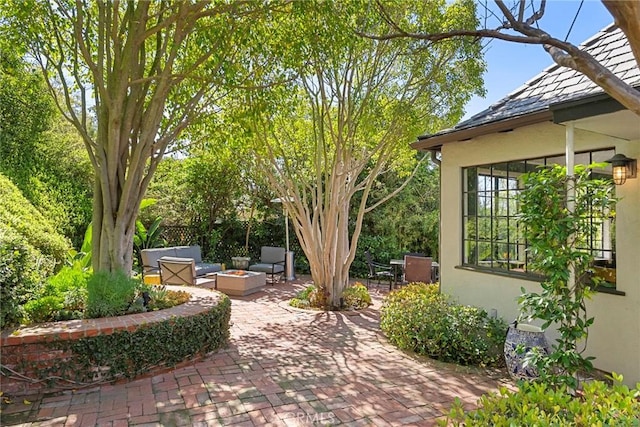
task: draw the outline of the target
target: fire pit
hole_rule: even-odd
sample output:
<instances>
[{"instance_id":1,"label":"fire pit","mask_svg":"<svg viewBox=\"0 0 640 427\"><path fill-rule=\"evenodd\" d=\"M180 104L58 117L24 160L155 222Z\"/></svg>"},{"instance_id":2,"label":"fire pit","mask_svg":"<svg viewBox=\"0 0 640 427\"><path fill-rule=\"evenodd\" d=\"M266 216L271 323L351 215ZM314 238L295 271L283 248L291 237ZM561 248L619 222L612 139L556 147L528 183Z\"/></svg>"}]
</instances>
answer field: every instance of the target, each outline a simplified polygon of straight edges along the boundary
<instances>
[{"instance_id":1,"label":"fire pit","mask_svg":"<svg viewBox=\"0 0 640 427\"><path fill-rule=\"evenodd\" d=\"M242 270L226 270L221 272L217 273L217 290L231 296L242 296L257 292L266 284L266 274L261 272L257 272Z\"/></svg>"}]
</instances>

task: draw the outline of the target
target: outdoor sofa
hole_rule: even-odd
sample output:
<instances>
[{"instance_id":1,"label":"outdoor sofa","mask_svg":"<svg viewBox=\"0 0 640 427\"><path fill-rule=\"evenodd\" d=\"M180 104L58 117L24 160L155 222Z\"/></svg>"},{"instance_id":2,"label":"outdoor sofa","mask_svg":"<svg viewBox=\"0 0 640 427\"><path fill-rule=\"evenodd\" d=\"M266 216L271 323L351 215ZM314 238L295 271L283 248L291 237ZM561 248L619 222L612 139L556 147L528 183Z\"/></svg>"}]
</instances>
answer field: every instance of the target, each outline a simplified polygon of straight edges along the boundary
<instances>
[{"instance_id":1,"label":"outdoor sofa","mask_svg":"<svg viewBox=\"0 0 640 427\"><path fill-rule=\"evenodd\" d=\"M193 260L195 277L201 277L207 274L221 271L223 266L219 263L209 263L203 262L201 254L201 248L197 245L191 246L178 246L162 248L142 249L141 254L143 265L143 275L152 274L160 274L159 263L161 259L164 261L173 261L179 263L189 263Z\"/></svg>"}]
</instances>

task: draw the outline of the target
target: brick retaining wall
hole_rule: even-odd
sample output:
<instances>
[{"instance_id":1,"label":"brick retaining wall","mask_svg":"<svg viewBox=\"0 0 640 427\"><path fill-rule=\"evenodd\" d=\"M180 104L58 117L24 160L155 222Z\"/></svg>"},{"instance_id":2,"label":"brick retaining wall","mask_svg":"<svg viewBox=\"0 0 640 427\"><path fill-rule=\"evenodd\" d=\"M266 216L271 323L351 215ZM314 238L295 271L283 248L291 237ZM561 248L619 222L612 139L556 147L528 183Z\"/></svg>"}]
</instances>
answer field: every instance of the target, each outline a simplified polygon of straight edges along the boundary
<instances>
[{"instance_id":1,"label":"brick retaining wall","mask_svg":"<svg viewBox=\"0 0 640 427\"><path fill-rule=\"evenodd\" d=\"M36 370L54 366L62 360L71 356L68 352L50 348L46 343L56 340L75 340L104 334L108 335L121 330L134 331L141 325L146 325L163 321L171 317L187 317L202 314L218 304L222 295L216 291L192 287L167 286L167 289L187 291L192 294L189 303L163 310L108 318L75 320L54 322L27 327L10 329L2 331L0 345L0 361L3 369L0 378L0 389L4 394L13 396L30 395L42 392L60 391L65 387L52 387L45 381L33 379ZM157 371L166 370L166 366L158 366ZM78 384L70 384L68 388L78 388ZM156 373L153 369L148 373Z\"/></svg>"}]
</instances>

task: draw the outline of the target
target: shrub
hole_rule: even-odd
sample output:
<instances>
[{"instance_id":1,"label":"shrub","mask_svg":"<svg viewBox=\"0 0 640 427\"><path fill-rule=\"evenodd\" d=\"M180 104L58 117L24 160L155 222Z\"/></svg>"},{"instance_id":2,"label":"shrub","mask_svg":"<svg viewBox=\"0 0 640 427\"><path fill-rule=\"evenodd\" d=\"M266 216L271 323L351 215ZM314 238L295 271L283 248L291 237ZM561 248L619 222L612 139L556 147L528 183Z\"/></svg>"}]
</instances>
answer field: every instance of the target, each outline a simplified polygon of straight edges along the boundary
<instances>
[{"instance_id":1,"label":"shrub","mask_svg":"<svg viewBox=\"0 0 640 427\"><path fill-rule=\"evenodd\" d=\"M446 419L441 421L439 425L468 426L523 426L527 425L548 426L594 426L599 425L638 426L640 410L640 386L632 390L622 384L622 377L614 375L614 384L610 386L601 381L586 382L580 397L573 397L560 388L553 388L542 382L523 382L518 391L512 391L502 388L499 393L492 393L482 396L479 402L479 408L465 413L458 398Z\"/></svg>"},{"instance_id":2,"label":"shrub","mask_svg":"<svg viewBox=\"0 0 640 427\"><path fill-rule=\"evenodd\" d=\"M507 326L503 319L491 319L484 310L475 307L456 304L447 296L438 292L438 286L413 283L388 295L382 303L380 327L391 343L403 349L426 355L439 360L467 365L496 366L503 364L503 349Z\"/></svg>"},{"instance_id":3,"label":"shrub","mask_svg":"<svg viewBox=\"0 0 640 427\"><path fill-rule=\"evenodd\" d=\"M41 323L55 320L55 315L58 311L63 309L63 299L58 296L43 296L41 298L27 302L24 306L28 322L33 323Z\"/></svg>"},{"instance_id":4,"label":"shrub","mask_svg":"<svg viewBox=\"0 0 640 427\"><path fill-rule=\"evenodd\" d=\"M82 318L88 296L87 285L88 273L68 267L63 267L57 274L51 277L38 293L35 299L30 301L24 305L26 315L23 321L26 323L40 323L50 321L76 319Z\"/></svg>"},{"instance_id":5,"label":"shrub","mask_svg":"<svg viewBox=\"0 0 640 427\"><path fill-rule=\"evenodd\" d=\"M100 271L95 273L88 281L87 286L88 293L87 306L85 316L89 318L109 317L124 314L134 302L136 294L136 290L139 285L138 281L129 277L124 272L112 272Z\"/></svg>"},{"instance_id":6,"label":"shrub","mask_svg":"<svg viewBox=\"0 0 640 427\"><path fill-rule=\"evenodd\" d=\"M0 328L19 324L24 316L23 304L36 296L41 286L42 277L40 267L45 271L53 265L38 251L14 231L9 229L4 229L0 220L0 299L1 303L0 316Z\"/></svg>"},{"instance_id":7,"label":"shrub","mask_svg":"<svg viewBox=\"0 0 640 427\"><path fill-rule=\"evenodd\" d=\"M300 291L297 293L295 298L301 300L309 300L309 295L314 291L316 287L313 285L308 285L304 290Z\"/></svg>"},{"instance_id":8,"label":"shrub","mask_svg":"<svg viewBox=\"0 0 640 427\"><path fill-rule=\"evenodd\" d=\"M5 228L14 230L18 235L23 236L27 243L35 248L44 255L51 258L58 264L62 263L68 250L71 246L68 240L56 232L50 222L29 202L9 179L0 174L0 221Z\"/></svg>"},{"instance_id":9,"label":"shrub","mask_svg":"<svg viewBox=\"0 0 640 427\"><path fill-rule=\"evenodd\" d=\"M306 299L300 299L296 297L297 298L292 298L289 303L290 306L297 308L306 309L310 308L310 304L308 300Z\"/></svg>"},{"instance_id":10,"label":"shrub","mask_svg":"<svg viewBox=\"0 0 640 427\"><path fill-rule=\"evenodd\" d=\"M159 286L153 285L146 288L144 288L149 295L150 299L147 310L159 310L168 308L185 303L190 300L190 293L183 291L175 291L167 290L165 286Z\"/></svg>"},{"instance_id":11,"label":"shrub","mask_svg":"<svg viewBox=\"0 0 640 427\"><path fill-rule=\"evenodd\" d=\"M349 308L354 309L363 309L368 307L371 303L371 298L367 289L362 283L357 283L352 286L345 288L343 292L343 296L344 305Z\"/></svg>"}]
</instances>

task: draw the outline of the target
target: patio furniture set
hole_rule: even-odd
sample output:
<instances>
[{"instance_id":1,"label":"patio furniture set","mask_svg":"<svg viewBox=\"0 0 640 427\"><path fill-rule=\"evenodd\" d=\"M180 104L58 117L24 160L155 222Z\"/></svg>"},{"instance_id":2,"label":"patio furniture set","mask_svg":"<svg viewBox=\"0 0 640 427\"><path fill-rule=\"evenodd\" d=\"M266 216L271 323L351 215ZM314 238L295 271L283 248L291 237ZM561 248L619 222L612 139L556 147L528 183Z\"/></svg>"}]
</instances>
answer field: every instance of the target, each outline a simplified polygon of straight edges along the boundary
<instances>
[{"instance_id":1,"label":"patio furniture set","mask_svg":"<svg viewBox=\"0 0 640 427\"><path fill-rule=\"evenodd\" d=\"M249 266L248 270L230 269L224 269L224 265L219 263L207 263L202 261L201 250L198 245L191 246L180 246L161 248L146 249L142 251L143 275L145 283L177 285L187 285L211 288L233 296L244 296L258 291L267 283L267 275L271 284L278 281L285 271L285 248L267 246L261 247L261 257L259 262Z\"/></svg>"},{"instance_id":2,"label":"patio furniture set","mask_svg":"<svg viewBox=\"0 0 640 427\"><path fill-rule=\"evenodd\" d=\"M368 266L367 287L369 287L372 280L377 280L379 284L383 280L389 282L389 291L398 286L414 282L433 283L438 281L439 277L439 264L431 258L419 253L409 253L405 254L403 259L391 259L389 264L382 264L374 261L369 249L365 253Z\"/></svg>"}]
</instances>

